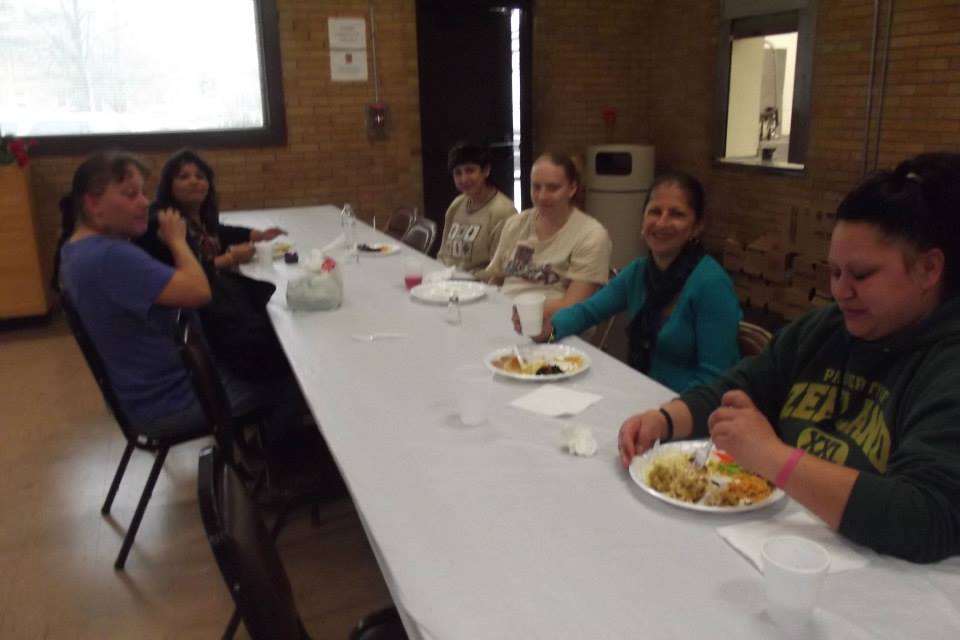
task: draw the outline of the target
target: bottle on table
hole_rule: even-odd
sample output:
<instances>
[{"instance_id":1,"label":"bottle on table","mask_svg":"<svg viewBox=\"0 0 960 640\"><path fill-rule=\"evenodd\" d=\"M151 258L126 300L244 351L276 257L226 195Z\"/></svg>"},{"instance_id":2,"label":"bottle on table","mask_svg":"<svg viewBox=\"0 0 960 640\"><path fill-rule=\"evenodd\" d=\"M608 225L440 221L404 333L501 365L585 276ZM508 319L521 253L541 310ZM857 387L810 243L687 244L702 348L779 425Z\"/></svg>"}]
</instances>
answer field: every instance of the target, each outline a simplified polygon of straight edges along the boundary
<instances>
[{"instance_id":1,"label":"bottle on table","mask_svg":"<svg viewBox=\"0 0 960 640\"><path fill-rule=\"evenodd\" d=\"M450 296L448 303L446 321L452 325L459 325L461 322L461 317L460 304L458 295L454 294Z\"/></svg>"}]
</instances>

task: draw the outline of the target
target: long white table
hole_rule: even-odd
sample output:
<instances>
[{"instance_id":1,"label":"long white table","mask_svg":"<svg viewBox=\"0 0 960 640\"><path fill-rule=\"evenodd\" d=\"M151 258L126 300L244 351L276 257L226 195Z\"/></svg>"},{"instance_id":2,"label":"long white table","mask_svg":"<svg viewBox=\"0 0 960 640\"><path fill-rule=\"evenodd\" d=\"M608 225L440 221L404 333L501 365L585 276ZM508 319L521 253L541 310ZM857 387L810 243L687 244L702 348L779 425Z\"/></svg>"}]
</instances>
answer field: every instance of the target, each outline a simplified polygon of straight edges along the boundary
<instances>
[{"instance_id":1,"label":"long white table","mask_svg":"<svg viewBox=\"0 0 960 640\"><path fill-rule=\"evenodd\" d=\"M480 362L486 352L521 341L512 331L509 301L493 288L485 299L462 306L462 325L447 325L445 308L412 302L402 286L402 257L419 256L428 272L441 266L407 248L394 256L361 256L359 264L337 252L345 289L342 308L327 312L290 312L285 304L285 282L301 270L279 263L271 271L248 265L247 273L279 284L269 313L311 408L345 478L387 582L412 637L454 639L491 638L779 638L781 633L766 616L762 576L717 535L714 528L799 508L791 502L748 514L718 516L677 509L645 494L633 484L616 459L616 434L624 418L672 397L670 391L576 338L570 343L588 351L594 364L585 374L561 383L605 396L574 420L592 427L600 445L595 458L575 458L561 450L560 430L566 422L510 408L507 402L535 388L528 383L491 378L490 421L478 427L461 426L448 382L455 365ZM862 550L871 560L866 568L828 576L811 632L815 638L960 638L960 558L922 567ZM335 207L314 207L233 213L224 221L256 227L283 226L303 257L341 233ZM355 342L352 333L406 332L407 339ZM374 242L389 238L359 224L359 241Z\"/></svg>"}]
</instances>

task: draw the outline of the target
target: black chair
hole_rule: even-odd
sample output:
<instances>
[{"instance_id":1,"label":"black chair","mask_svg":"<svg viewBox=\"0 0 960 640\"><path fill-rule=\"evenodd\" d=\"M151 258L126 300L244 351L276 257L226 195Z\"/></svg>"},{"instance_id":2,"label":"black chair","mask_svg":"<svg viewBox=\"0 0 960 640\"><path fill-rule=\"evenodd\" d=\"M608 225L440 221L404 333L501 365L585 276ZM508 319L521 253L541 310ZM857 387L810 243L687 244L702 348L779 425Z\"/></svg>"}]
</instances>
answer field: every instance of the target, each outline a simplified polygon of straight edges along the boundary
<instances>
[{"instance_id":1,"label":"black chair","mask_svg":"<svg viewBox=\"0 0 960 640\"><path fill-rule=\"evenodd\" d=\"M290 582L273 540L241 478L225 460L215 446L200 453L198 479L198 495L202 521L215 559L247 630L252 640L304 640L309 638L299 616ZM377 612L361 621L350 635L351 640L406 639L397 611L391 608ZM231 624L223 638L232 638L237 626Z\"/></svg>"},{"instance_id":2,"label":"black chair","mask_svg":"<svg viewBox=\"0 0 960 640\"><path fill-rule=\"evenodd\" d=\"M170 447L191 440L210 435L208 430L202 429L173 438L157 438L135 432L129 419L119 402L109 380L105 364L85 328L67 292L63 290L60 300L73 334L104 399L122 432L127 443L101 510L102 515L108 515L134 448L155 454L155 460L114 564L115 570L123 570L130 550Z\"/></svg>"},{"instance_id":3,"label":"black chair","mask_svg":"<svg viewBox=\"0 0 960 640\"><path fill-rule=\"evenodd\" d=\"M195 392L207 417L212 433L227 462L233 466L257 495L262 486L276 497L278 512L272 530L275 537L284 525L289 512L297 506L312 505L346 495L346 488L326 445L316 428L304 428L295 430L296 446L287 447L281 458L263 446L252 447L231 412L228 400L209 352L193 325L182 317L178 327L178 340L185 366L190 373Z\"/></svg>"},{"instance_id":4,"label":"black chair","mask_svg":"<svg viewBox=\"0 0 960 640\"><path fill-rule=\"evenodd\" d=\"M398 240L402 239L417 218L418 210L414 207L399 207L389 216L383 231Z\"/></svg>"},{"instance_id":5,"label":"black chair","mask_svg":"<svg viewBox=\"0 0 960 640\"><path fill-rule=\"evenodd\" d=\"M425 254L429 253L437 234L437 227L435 221L425 218L417 218L400 240L405 244Z\"/></svg>"},{"instance_id":6,"label":"black chair","mask_svg":"<svg viewBox=\"0 0 960 640\"><path fill-rule=\"evenodd\" d=\"M208 540L221 573L251 638L269 638L277 640L300 640L308 637L300 620L289 580L270 533L267 529L242 479L224 460L218 448L205 448L200 454L198 478L198 493L200 512ZM237 624L232 619L223 638L233 638Z\"/></svg>"}]
</instances>

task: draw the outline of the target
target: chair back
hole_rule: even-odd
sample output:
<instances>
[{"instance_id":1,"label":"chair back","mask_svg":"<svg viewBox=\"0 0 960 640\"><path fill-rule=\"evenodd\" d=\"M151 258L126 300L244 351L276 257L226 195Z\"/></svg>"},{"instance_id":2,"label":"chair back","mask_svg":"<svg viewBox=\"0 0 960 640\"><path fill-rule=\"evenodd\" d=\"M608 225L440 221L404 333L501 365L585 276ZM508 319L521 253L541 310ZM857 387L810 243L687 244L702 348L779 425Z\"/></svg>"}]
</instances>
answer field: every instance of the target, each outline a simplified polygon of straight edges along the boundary
<instances>
[{"instance_id":1,"label":"chair back","mask_svg":"<svg viewBox=\"0 0 960 640\"><path fill-rule=\"evenodd\" d=\"M417 208L413 207L399 207L389 217L383 231L398 240L402 239L417 218Z\"/></svg>"},{"instance_id":2,"label":"chair back","mask_svg":"<svg viewBox=\"0 0 960 640\"><path fill-rule=\"evenodd\" d=\"M198 501L205 532L221 573L250 637L254 639L287 640L301 640L306 637L296 606L290 582L273 540L254 502L237 472L226 462L217 447L208 447L200 453L198 475Z\"/></svg>"},{"instance_id":3,"label":"chair back","mask_svg":"<svg viewBox=\"0 0 960 640\"><path fill-rule=\"evenodd\" d=\"M222 454L230 464L235 464L234 448L239 436L227 396L202 335L193 324L187 314L181 314L178 323L178 341L182 360L190 375L193 388L207 418L215 440L220 448Z\"/></svg>"},{"instance_id":4,"label":"chair back","mask_svg":"<svg viewBox=\"0 0 960 640\"><path fill-rule=\"evenodd\" d=\"M772 339L772 335L769 331L758 325L749 322L741 321L739 325L737 340L739 349L742 357L746 357L760 354L766 347Z\"/></svg>"},{"instance_id":5,"label":"chair back","mask_svg":"<svg viewBox=\"0 0 960 640\"><path fill-rule=\"evenodd\" d=\"M598 336L595 343L595 346L602 351L605 351L608 340L616 320L619 314L614 314L601 326L601 330L597 331ZM608 282L618 275L618 269L611 267L609 271Z\"/></svg>"},{"instance_id":6,"label":"chair back","mask_svg":"<svg viewBox=\"0 0 960 640\"><path fill-rule=\"evenodd\" d=\"M159 444L145 436L137 436L109 381L106 365L96 348L83 323L67 291L62 289L60 299L61 305L64 310L72 333L107 405L124 435L128 441L136 441L138 445L149 449Z\"/></svg>"},{"instance_id":7,"label":"chair back","mask_svg":"<svg viewBox=\"0 0 960 640\"><path fill-rule=\"evenodd\" d=\"M434 243L437 232L437 227L435 221L425 218L417 218L401 239L403 243L425 254L429 252Z\"/></svg>"}]
</instances>

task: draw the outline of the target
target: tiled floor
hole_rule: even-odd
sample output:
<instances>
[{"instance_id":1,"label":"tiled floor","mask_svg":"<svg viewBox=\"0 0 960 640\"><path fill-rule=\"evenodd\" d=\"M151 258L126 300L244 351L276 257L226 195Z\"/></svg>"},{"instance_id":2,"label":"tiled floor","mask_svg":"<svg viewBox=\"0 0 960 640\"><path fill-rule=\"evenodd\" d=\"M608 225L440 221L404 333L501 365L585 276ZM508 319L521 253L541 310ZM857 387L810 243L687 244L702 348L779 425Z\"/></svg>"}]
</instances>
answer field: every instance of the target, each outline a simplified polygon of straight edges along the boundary
<instances>
[{"instance_id":1,"label":"tiled floor","mask_svg":"<svg viewBox=\"0 0 960 640\"><path fill-rule=\"evenodd\" d=\"M42 327L0 332L0 506L0 638L219 638L233 607L204 536L196 502L196 457L204 442L187 443L171 450L123 573L114 571L113 562L152 461L150 454L135 452L108 519L98 512L125 443L109 414L62 317ZM307 628L313 638L344 638L355 621L364 614L389 603L389 596L351 503L345 499L322 509L320 526L311 526L309 514L295 515L278 542Z\"/></svg>"}]
</instances>

